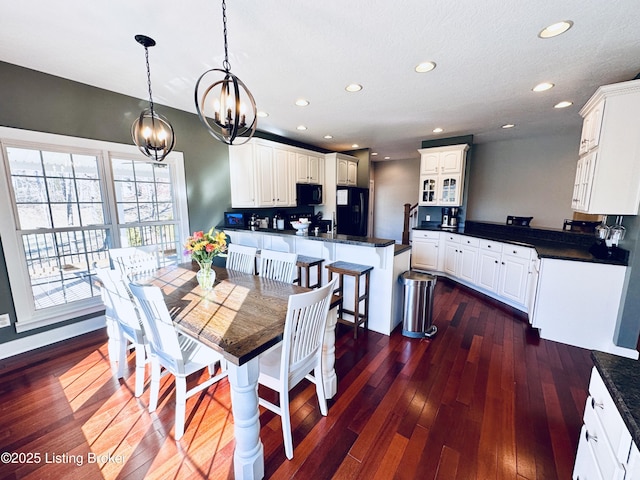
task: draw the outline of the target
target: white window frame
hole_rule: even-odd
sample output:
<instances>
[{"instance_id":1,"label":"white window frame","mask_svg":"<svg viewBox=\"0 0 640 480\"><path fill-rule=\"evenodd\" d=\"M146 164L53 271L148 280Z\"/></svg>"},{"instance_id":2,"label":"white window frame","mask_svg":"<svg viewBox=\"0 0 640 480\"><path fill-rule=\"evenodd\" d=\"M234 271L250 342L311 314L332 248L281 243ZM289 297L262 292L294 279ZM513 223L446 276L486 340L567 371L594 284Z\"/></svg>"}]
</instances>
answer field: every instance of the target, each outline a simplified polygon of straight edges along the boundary
<instances>
[{"instance_id":1,"label":"white window frame","mask_svg":"<svg viewBox=\"0 0 640 480\"><path fill-rule=\"evenodd\" d=\"M36 310L32 292L31 283L21 239L18 233L15 206L11 192L11 178L8 161L5 157L6 147L18 147L42 150L53 149L57 151L68 149L72 154L82 150L98 157L105 205L105 223L112 232L111 236L114 248L119 246L120 239L116 215L115 196L111 165L111 158L125 158L148 161L135 146L4 127L0 127L0 205L7 206L0 209L0 233L16 315L15 329L18 333L97 313L105 309L99 297L95 297L46 308ZM184 169L184 158L182 153L173 151L162 163L167 164L172 170L172 187L174 195L175 214L178 225L176 236L178 258L186 261L181 243L182 238L188 236L190 231L188 219L186 179Z\"/></svg>"}]
</instances>

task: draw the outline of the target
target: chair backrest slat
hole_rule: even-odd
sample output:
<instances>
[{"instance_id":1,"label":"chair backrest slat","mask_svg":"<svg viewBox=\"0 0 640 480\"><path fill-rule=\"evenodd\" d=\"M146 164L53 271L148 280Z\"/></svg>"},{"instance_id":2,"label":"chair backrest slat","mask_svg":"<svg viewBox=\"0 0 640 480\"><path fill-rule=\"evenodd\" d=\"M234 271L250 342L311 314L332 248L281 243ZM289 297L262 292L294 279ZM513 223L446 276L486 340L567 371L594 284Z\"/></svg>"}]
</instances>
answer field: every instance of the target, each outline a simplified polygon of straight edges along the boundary
<instances>
[{"instance_id":1,"label":"chair backrest slat","mask_svg":"<svg viewBox=\"0 0 640 480\"><path fill-rule=\"evenodd\" d=\"M141 246L139 247L130 247L110 249L109 254L114 268L120 271L131 279L137 276L150 275L160 267L157 246Z\"/></svg>"},{"instance_id":2,"label":"chair backrest slat","mask_svg":"<svg viewBox=\"0 0 640 480\"><path fill-rule=\"evenodd\" d=\"M338 278L334 278L331 282L321 288L300 294L290 295L283 339L281 370L281 378L286 379L291 385L295 385L298 381L308 373L321 354L331 297Z\"/></svg>"},{"instance_id":3,"label":"chair backrest slat","mask_svg":"<svg viewBox=\"0 0 640 480\"><path fill-rule=\"evenodd\" d=\"M292 253L280 252L269 250L261 250L260 257L260 274L261 276L275 280L292 283L296 274L297 253Z\"/></svg>"},{"instance_id":4,"label":"chair backrest slat","mask_svg":"<svg viewBox=\"0 0 640 480\"><path fill-rule=\"evenodd\" d=\"M97 278L100 279L103 298L107 297L109 304L105 300L106 312L107 315L111 314L120 323L122 327L131 337L136 339L138 342L143 343L144 334L142 325L140 312L137 310L135 302L124 280L125 278L120 271L101 268L96 268Z\"/></svg>"},{"instance_id":5,"label":"chair backrest slat","mask_svg":"<svg viewBox=\"0 0 640 480\"><path fill-rule=\"evenodd\" d=\"M244 273L255 274L255 259L257 251L255 247L244 246L235 244L229 244L227 248L227 253L226 268L229 270L239 271Z\"/></svg>"},{"instance_id":6,"label":"chair backrest slat","mask_svg":"<svg viewBox=\"0 0 640 480\"><path fill-rule=\"evenodd\" d=\"M130 282L129 287L139 304L143 314L142 319L150 346L151 353L157 355L178 372L184 372L184 362L177 332L171 318L160 287L149 285L141 285Z\"/></svg>"}]
</instances>

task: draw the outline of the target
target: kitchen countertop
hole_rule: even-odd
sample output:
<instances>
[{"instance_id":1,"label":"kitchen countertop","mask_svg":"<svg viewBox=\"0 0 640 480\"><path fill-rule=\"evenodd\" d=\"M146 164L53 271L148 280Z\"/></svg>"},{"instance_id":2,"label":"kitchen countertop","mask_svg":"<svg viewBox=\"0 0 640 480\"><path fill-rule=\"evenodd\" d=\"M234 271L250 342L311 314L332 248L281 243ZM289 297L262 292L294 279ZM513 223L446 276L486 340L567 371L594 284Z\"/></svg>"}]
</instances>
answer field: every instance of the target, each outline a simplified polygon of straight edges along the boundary
<instances>
[{"instance_id":1,"label":"kitchen countertop","mask_svg":"<svg viewBox=\"0 0 640 480\"><path fill-rule=\"evenodd\" d=\"M395 240L383 239L372 237L365 237L340 234L322 233L315 235L312 232L307 235L297 235L295 230L258 229L254 231L246 228L220 227L216 227L217 230L229 231L252 232L262 234L282 236L290 236L310 240L363 246L370 247L386 247L396 244Z\"/></svg>"},{"instance_id":2,"label":"kitchen countertop","mask_svg":"<svg viewBox=\"0 0 640 480\"><path fill-rule=\"evenodd\" d=\"M628 429L635 444L640 447L640 361L597 351L592 351L591 355L597 370L602 378Z\"/></svg>"},{"instance_id":3,"label":"kitchen countertop","mask_svg":"<svg viewBox=\"0 0 640 480\"><path fill-rule=\"evenodd\" d=\"M502 231L493 233L469 233L463 230L451 232L435 227L415 227L414 230L421 230L440 231L448 233L454 233L479 238L507 243L534 248L540 258L547 258L564 260L568 260L626 266L628 262L623 259L602 259L594 257L589 251L589 247L567 243L530 238L524 242L520 237L524 227L513 227L514 234L510 234L507 229L502 229Z\"/></svg>"}]
</instances>

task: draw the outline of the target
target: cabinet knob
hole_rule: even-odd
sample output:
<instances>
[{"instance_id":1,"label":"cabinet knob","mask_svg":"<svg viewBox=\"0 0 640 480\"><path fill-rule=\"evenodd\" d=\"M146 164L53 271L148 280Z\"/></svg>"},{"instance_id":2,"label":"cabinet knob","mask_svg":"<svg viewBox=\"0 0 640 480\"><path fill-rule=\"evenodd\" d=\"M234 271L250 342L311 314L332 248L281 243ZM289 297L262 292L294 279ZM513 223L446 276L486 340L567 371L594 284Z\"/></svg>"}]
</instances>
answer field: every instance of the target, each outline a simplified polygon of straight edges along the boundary
<instances>
[{"instance_id":1,"label":"cabinet knob","mask_svg":"<svg viewBox=\"0 0 640 480\"><path fill-rule=\"evenodd\" d=\"M487 248L492 248L492 246L491 245L487 245Z\"/></svg>"},{"instance_id":2,"label":"cabinet knob","mask_svg":"<svg viewBox=\"0 0 640 480\"><path fill-rule=\"evenodd\" d=\"M513 250L513 254L517 254L517 250Z\"/></svg>"},{"instance_id":3,"label":"cabinet knob","mask_svg":"<svg viewBox=\"0 0 640 480\"><path fill-rule=\"evenodd\" d=\"M587 442L592 440L593 441L597 443L598 441L598 439L596 435L590 435L587 429L585 432L585 438Z\"/></svg>"},{"instance_id":4,"label":"cabinet knob","mask_svg":"<svg viewBox=\"0 0 640 480\"><path fill-rule=\"evenodd\" d=\"M493 261L497 264L498 264L498 261L497 260Z\"/></svg>"},{"instance_id":5,"label":"cabinet knob","mask_svg":"<svg viewBox=\"0 0 640 480\"><path fill-rule=\"evenodd\" d=\"M597 407L601 409L604 409L604 407L603 403L600 403L596 402L594 398L592 396L591 403L592 409L594 409Z\"/></svg>"},{"instance_id":6,"label":"cabinet knob","mask_svg":"<svg viewBox=\"0 0 640 480\"><path fill-rule=\"evenodd\" d=\"M502 265L505 265L505 262L501 262Z\"/></svg>"}]
</instances>

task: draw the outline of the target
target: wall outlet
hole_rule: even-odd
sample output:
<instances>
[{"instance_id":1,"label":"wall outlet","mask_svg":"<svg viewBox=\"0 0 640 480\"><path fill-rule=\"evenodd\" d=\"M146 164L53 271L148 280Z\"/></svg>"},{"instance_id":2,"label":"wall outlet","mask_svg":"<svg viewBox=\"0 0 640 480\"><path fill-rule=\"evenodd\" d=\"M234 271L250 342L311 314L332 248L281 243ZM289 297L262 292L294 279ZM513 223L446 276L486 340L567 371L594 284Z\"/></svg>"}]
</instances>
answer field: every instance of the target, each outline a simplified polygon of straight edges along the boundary
<instances>
[{"instance_id":1,"label":"wall outlet","mask_svg":"<svg viewBox=\"0 0 640 480\"><path fill-rule=\"evenodd\" d=\"M430 221L430 215L426 215L426 221Z\"/></svg>"},{"instance_id":2,"label":"wall outlet","mask_svg":"<svg viewBox=\"0 0 640 480\"><path fill-rule=\"evenodd\" d=\"M0 316L0 328L6 327L10 326L10 319L9 314L3 314L1 315Z\"/></svg>"}]
</instances>

